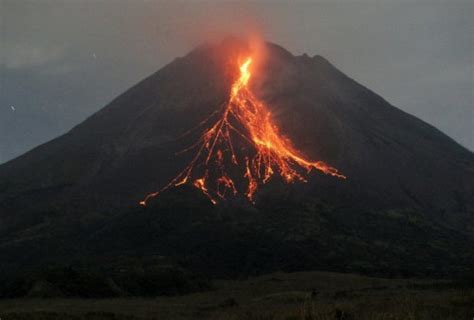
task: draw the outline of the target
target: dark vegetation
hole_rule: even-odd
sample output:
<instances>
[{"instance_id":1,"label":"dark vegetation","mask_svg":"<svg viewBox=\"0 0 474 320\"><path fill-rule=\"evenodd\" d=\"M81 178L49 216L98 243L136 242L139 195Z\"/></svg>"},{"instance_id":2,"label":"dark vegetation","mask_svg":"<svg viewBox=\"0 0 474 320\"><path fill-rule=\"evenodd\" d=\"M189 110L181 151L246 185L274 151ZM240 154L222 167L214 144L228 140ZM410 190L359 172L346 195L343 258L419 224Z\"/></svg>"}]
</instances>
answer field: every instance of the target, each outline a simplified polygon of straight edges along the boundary
<instances>
[{"instance_id":1,"label":"dark vegetation","mask_svg":"<svg viewBox=\"0 0 474 320\"><path fill-rule=\"evenodd\" d=\"M194 274L171 264L162 257L143 257L139 259L124 258L106 259L96 259L92 262L78 262L73 265L63 266L48 266L12 275L3 276L0 282L0 298L29 297L51 298L58 297L74 297L91 298L140 296L149 297L163 295L180 295L198 291L210 290L210 281L205 277Z\"/></svg>"},{"instance_id":2,"label":"dark vegetation","mask_svg":"<svg viewBox=\"0 0 474 320\"><path fill-rule=\"evenodd\" d=\"M116 217L112 223L103 223L96 220L85 228L88 234L77 232L82 228L61 225L48 227L57 233L48 238L36 239L36 251L18 246L10 252L11 257L4 255L6 261L17 261L24 255L35 263L30 267L13 264L2 272L6 280L0 282L0 295L5 297L35 296L94 297L173 295L211 289L209 279L239 278L277 271L293 272L303 270L329 270L395 278L422 277L453 279L473 275L474 253L468 239L436 224L427 222L415 210L394 210L378 212L360 211L356 218L345 210L320 200L304 201L292 200L292 195L281 195L280 201L264 201L258 206L212 206L203 195L193 189L184 188L168 192L147 208L132 208ZM77 247L70 239L83 239ZM62 234L68 234L58 244L56 239Z\"/></svg>"}]
</instances>

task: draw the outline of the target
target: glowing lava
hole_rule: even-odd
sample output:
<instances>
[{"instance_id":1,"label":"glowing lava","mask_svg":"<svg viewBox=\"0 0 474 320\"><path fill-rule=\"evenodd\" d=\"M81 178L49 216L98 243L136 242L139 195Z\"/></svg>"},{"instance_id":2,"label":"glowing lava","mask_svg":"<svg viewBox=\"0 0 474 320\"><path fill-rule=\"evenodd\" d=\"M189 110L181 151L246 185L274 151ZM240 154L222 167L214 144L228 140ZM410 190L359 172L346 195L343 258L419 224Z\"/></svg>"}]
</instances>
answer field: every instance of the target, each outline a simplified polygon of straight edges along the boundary
<instances>
[{"instance_id":1,"label":"glowing lava","mask_svg":"<svg viewBox=\"0 0 474 320\"><path fill-rule=\"evenodd\" d=\"M232 85L229 99L216 122L205 130L197 142L182 152L196 150L193 158L184 170L159 191L149 194L139 204L144 205L152 198L157 196L163 191L171 187L189 183L203 192L210 200L214 204L230 195L235 195L239 193L239 189L253 203L254 195L260 185L267 183L273 175L277 174L287 183L298 181L307 182L303 174L315 169L339 178L347 178L334 168L321 161L309 161L297 150L293 146L290 140L279 133L279 129L273 121L271 113L265 104L254 96L248 86L251 75L249 68L253 60L249 56L240 67L240 76ZM210 117L203 121L200 125L206 125L216 113L213 113ZM246 182L238 184L243 177Z\"/></svg>"}]
</instances>

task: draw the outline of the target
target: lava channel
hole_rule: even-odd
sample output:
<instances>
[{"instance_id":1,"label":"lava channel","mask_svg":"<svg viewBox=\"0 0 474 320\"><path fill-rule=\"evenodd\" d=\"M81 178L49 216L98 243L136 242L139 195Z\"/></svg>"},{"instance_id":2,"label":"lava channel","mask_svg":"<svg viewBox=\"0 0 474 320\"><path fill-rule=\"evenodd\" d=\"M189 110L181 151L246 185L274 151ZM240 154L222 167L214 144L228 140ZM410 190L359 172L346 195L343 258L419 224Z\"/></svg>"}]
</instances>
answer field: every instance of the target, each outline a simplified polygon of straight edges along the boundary
<instances>
[{"instance_id":1,"label":"lava channel","mask_svg":"<svg viewBox=\"0 0 474 320\"><path fill-rule=\"evenodd\" d=\"M145 207L147 202L169 188L189 184L198 189L215 204L231 195L244 194L249 201L254 202L254 196L260 186L268 182L275 175L279 175L285 183L306 182L306 175L314 169L338 178L347 179L338 170L322 161L312 161L305 158L293 145L290 140L281 134L278 127L274 122L269 108L252 93L248 86L251 76L250 67L253 59L249 56L240 66L240 76L232 85L228 102L224 104L217 120L213 124L210 120L215 113L199 125L203 126L211 122L195 143L181 152L195 152L194 156L185 168L160 190L149 194L139 203Z\"/></svg>"}]
</instances>

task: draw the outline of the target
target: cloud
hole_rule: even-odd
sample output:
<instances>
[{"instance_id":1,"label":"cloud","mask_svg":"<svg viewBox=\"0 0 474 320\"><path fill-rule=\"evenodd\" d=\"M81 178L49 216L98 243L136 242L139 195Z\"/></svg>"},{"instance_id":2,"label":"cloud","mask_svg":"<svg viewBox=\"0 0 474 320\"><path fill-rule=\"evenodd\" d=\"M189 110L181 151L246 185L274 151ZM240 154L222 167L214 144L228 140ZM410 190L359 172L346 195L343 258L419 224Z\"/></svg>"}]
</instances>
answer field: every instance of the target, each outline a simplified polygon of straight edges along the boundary
<instances>
[{"instance_id":1,"label":"cloud","mask_svg":"<svg viewBox=\"0 0 474 320\"><path fill-rule=\"evenodd\" d=\"M401 1L387 0L349 0L279 1L157 0L141 1L117 0L83 1L45 0L0 0L0 135L0 152L4 161L26 150L32 146L62 133L100 108L113 98L178 56L182 56L204 41L212 41L228 34L247 36L260 32L265 39L279 44L296 54L322 55L348 75L381 95L396 106L437 126L472 150L474 146L473 131L473 31L472 1L460 0ZM12 122L12 117L18 118L21 113L33 119L39 114L45 117L29 122ZM12 112L9 105L17 106L17 112Z\"/></svg>"},{"instance_id":2,"label":"cloud","mask_svg":"<svg viewBox=\"0 0 474 320\"><path fill-rule=\"evenodd\" d=\"M9 69L15 69L35 67L46 65L59 60L65 56L65 48L57 45L36 45L29 43L3 43L1 47L4 47L1 52L0 59L0 65Z\"/></svg>"}]
</instances>

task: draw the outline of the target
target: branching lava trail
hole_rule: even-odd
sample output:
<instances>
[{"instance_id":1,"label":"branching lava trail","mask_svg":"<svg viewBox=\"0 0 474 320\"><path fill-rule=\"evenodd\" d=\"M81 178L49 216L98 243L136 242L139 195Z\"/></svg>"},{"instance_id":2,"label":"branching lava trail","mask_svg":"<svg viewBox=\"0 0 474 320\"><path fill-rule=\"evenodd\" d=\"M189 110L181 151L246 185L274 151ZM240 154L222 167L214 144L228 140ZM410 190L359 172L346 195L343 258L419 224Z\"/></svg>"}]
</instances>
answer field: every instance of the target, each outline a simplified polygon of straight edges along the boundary
<instances>
[{"instance_id":1,"label":"branching lava trail","mask_svg":"<svg viewBox=\"0 0 474 320\"><path fill-rule=\"evenodd\" d=\"M297 150L293 146L289 139L281 135L278 128L272 119L272 115L266 105L254 96L248 86L251 76L250 67L253 59L249 56L240 67L240 76L232 85L229 99L216 122L205 130L195 144L188 148L183 152L195 150L195 155L186 167L173 179L159 191L147 195L140 203L145 206L150 199L157 196L166 189L188 183L197 188L210 199L213 205L231 195L242 193L252 202L259 186L268 182L273 175L278 175L287 183L292 183L296 181L306 182L304 174L316 169L326 174L343 179L347 178L334 168L321 161L309 161ZM200 124L205 125L212 117ZM245 179L238 179L232 177L240 177ZM237 181L242 180L246 183Z\"/></svg>"}]
</instances>

